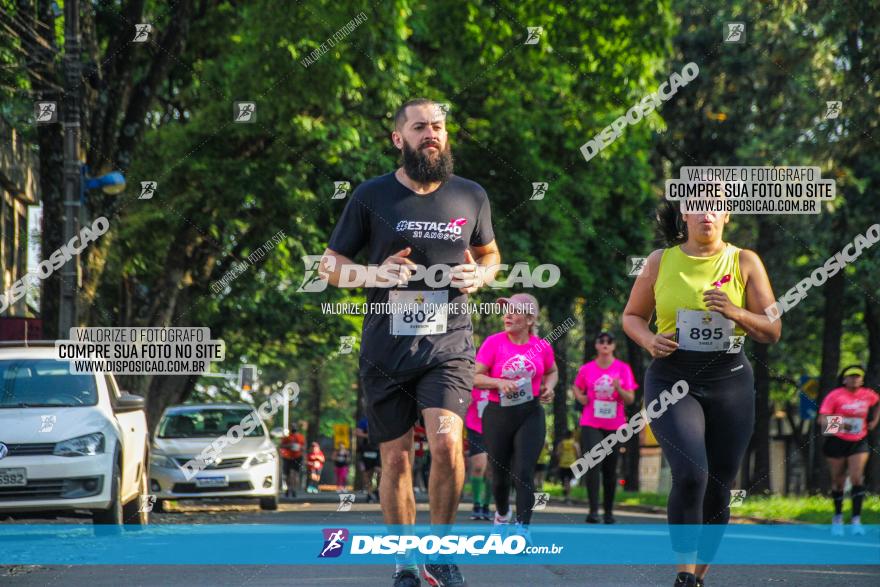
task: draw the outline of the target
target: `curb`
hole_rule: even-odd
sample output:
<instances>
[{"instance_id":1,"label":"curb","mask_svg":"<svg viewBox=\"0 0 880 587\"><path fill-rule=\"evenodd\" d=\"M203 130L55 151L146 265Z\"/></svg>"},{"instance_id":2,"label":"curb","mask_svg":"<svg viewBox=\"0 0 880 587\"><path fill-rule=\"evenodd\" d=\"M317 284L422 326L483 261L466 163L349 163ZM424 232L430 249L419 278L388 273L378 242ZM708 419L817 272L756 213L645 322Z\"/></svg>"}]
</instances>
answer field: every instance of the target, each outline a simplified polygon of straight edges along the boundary
<instances>
[{"instance_id":1,"label":"curb","mask_svg":"<svg viewBox=\"0 0 880 587\"><path fill-rule=\"evenodd\" d=\"M805 522L796 520L754 517L755 516L741 516L732 514L729 520L759 524L808 524ZM666 509L658 506L635 504L623 504L615 503L615 510L659 514L666 514ZM588 507L588 503L580 500L572 500L571 505L579 505L584 507Z\"/></svg>"}]
</instances>

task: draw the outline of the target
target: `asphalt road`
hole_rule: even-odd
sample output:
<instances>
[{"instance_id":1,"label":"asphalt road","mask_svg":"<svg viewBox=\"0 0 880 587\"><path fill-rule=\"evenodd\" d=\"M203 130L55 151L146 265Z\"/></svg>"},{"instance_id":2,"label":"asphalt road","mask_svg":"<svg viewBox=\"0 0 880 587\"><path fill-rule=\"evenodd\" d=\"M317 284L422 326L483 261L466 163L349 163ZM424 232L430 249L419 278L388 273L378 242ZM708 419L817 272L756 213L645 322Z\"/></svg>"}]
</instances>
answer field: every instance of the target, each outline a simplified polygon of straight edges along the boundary
<instances>
[{"instance_id":1,"label":"asphalt road","mask_svg":"<svg viewBox=\"0 0 880 587\"><path fill-rule=\"evenodd\" d=\"M329 566L323 565L296 566L268 565L194 565L184 566L133 565L123 566L98 565L18 566L0 566L0 585L31 586L156 586L281 585L326 586L330 585L373 586L390 585L393 569L374 565ZM356 503L351 512L337 512L335 494L304 497L293 503L282 503L277 512L261 512L257 506L243 502L239 504L183 502L182 511L153 515L153 524L215 524L232 523L255 524L382 524L381 512L378 505ZM544 565L500 566L474 565L461 568L470 586L540 585L544 587L564 585L627 586L670 586L675 580L672 566L641 565L561 566ZM802 587L822 586L853 587L880 585L880 564L860 566L799 566L715 565L707 577L706 586L756 587L762 585ZM582 524L585 513L582 506L549 506L536 514L533 523ZM620 511L616 515L620 524L663 523L665 515ZM419 502L417 523L428 523L427 504ZM470 505L461 505L458 521L469 524ZM84 519L64 518L49 523L91 523ZM15 520L2 523L48 523L44 520Z\"/></svg>"}]
</instances>

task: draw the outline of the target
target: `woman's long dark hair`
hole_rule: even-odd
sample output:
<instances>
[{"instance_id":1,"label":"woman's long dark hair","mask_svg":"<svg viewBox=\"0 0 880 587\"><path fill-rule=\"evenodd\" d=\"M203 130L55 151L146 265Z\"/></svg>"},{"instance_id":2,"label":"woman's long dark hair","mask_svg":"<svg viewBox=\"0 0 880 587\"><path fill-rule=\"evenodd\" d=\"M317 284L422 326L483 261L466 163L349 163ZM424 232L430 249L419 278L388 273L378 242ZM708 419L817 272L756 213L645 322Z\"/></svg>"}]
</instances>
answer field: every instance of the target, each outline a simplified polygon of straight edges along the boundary
<instances>
[{"instance_id":1,"label":"woman's long dark hair","mask_svg":"<svg viewBox=\"0 0 880 587\"><path fill-rule=\"evenodd\" d=\"M687 226L683 218L680 213L679 204L664 200L657 208L656 218L658 225L658 230L662 238L666 243L667 247L671 247L685 243L688 237Z\"/></svg>"}]
</instances>

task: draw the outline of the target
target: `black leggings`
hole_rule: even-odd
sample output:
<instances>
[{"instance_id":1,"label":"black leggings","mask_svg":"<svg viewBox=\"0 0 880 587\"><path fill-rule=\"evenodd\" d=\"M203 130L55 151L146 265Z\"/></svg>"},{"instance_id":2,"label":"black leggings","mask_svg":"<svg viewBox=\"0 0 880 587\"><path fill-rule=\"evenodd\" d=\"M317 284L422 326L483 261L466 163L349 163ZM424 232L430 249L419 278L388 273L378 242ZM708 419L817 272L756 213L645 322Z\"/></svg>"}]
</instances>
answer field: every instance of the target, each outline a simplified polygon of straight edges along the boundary
<instances>
[{"instance_id":1,"label":"black leggings","mask_svg":"<svg viewBox=\"0 0 880 587\"><path fill-rule=\"evenodd\" d=\"M546 430L544 410L536 398L526 403L509 407L501 407L499 403L491 402L486 406L483 416L483 432L484 442L493 471L493 493L497 510L500 515L506 515L509 510L509 496L512 474L516 492L516 505L517 521L526 524L530 523L534 498L533 479L537 461L544 444Z\"/></svg>"},{"instance_id":2,"label":"black leggings","mask_svg":"<svg viewBox=\"0 0 880 587\"><path fill-rule=\"evenodd\" d=\"M675 552L697 552L701 562L708 562L715 554L725 525L729 522L730 491L735 480L754 428L755 416L755 394L752 368L744 353L707 353L691 351L676 351L669 358L653 360L645 375L645 406L649 405L658 398L663 390L671 390L676 381L685 380L689 387L688 393L679 401L670 405L662 416L652 421L650 425L671 468L672 486L667 507L669 525L722 525L711 531L705 528L700 532L669 526Z\"/></svg>"},{"instance_id":3,"label":"black leggings","mask_svg":"<svg viewBox=\"0 0 880 587\"><path fill-rule=\"evenodd\" d=\"M603 459L600 466L592 467L586 472L590 514L598 514L599 503L600 472L602 477L603 499L603 507L606 514L612 514L617 477L618 450L615 445L610 454ZM615 434L617 430L606 430L583 425L581 432L581 450L587 454L594 446L600 443L606 436Z\"/></svg>"}]
</instances>

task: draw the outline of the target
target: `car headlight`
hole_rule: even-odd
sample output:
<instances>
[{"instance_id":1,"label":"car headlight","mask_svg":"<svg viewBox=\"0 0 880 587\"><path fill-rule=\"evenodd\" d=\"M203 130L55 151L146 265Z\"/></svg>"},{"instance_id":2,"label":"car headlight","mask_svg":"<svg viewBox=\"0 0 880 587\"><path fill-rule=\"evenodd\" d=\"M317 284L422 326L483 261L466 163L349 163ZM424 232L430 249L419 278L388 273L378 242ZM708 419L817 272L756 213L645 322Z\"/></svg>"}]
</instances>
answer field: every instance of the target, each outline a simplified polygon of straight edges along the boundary
<instances>
[{"instance_id":1,"label":"car headlight","mask_svg":"<svg viewBox=\"0 0 880 587\"><path fill-rule=\"evenodd\" d=\"M80 456L91 456L104 453L105 449L105 439L103 433L94 433L63 441L56 444L52 455L59 456L71 457Z\"/></svg>"},{"instance_id":2,"label":"car headlight","mask_svg":"<svg viewBox=\"0 0 880 587\"><path fill-rule=\"evenodd\" d=\"M249 466L253 466L267 463L275 461L276 455L275 451L273 450L259 453L253 456L249 462Z\"/></svg>"},{"instance_id":3,"label":"car headlight","mask_svg":"<svg viewBox=\"0 0 880 587\"><path fill-rule=\"evenodd\" d=\"M153 467L171 469L177 469L178 467L175 461L169 457L164 455L158 454L152 454L150 460L150 466Z\"/></svg>"}]
</instances>

